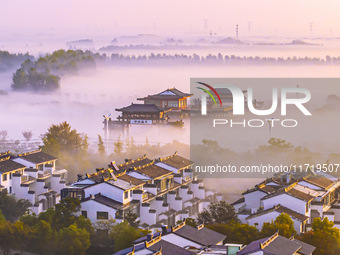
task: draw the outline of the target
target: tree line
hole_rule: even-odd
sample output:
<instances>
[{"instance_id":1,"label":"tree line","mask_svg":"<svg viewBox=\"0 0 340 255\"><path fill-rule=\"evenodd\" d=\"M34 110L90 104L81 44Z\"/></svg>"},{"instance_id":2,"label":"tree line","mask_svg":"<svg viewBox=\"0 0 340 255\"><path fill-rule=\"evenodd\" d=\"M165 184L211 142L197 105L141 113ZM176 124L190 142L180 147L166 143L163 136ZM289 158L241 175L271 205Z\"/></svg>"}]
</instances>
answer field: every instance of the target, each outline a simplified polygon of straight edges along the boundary
<instances>
[{"instance_id":1,"label":"tree line","mask_svg":"<svg viewBox=\"0 0 340 255\"><path fill-rule=\"evenodd\" d=\"M332 57L328 55L323 59L315 57L288 57L286 58L282 57L274 58L276 57L244 56L226 55L224 56L220 53L216 55L210 54L205 56L201 56L196 54L189 55L183 54L176 54L172 55L163 53L164 54L158 53L159 54L150 53L150 55L127 55L116 53L111 54L111 62L116 64L121 63L128 63L135 64L140 63L144 64L149 63L151 64L157 62L157 64L162 63L167 64L171 63L194 64L208 64L231 65L340 65L340 57Z\"/></svg>"},{"instance_id":2,"label":"tree line","mask_svg":"<svg viewBox=\"0 0 340 255\"><path fill-rule=\"evenodd\" d=\"M34 58L33 56L28 53L23 54L23 53L14 54L10 53L7 51L1 51L0 49L0 72L3 72L14 69L15 68L21 64L19 63L21 63L27 59L33 60Z\"/></svg>"},{"instance_id":3,"label":"tree line","mask_svg":"<svg viewBox=\"0 0 340 255\"><path fill-rule=\"evenodd\" d=\"M68 51L62 50L55 51L51 54L47 54L38 58L37 60L32 60L28 58L23 61L20 68L13 74L13 81L11 85L11 88L16 91L39 91L48 92L57 90L60 86L60 76L77 74L80 69L92 68L92 69L96 67L96 60L106 60L105 54L101 55L98 53L94 53L90 51L74 50L66 50Z\"/></svg>"}]
</instances>

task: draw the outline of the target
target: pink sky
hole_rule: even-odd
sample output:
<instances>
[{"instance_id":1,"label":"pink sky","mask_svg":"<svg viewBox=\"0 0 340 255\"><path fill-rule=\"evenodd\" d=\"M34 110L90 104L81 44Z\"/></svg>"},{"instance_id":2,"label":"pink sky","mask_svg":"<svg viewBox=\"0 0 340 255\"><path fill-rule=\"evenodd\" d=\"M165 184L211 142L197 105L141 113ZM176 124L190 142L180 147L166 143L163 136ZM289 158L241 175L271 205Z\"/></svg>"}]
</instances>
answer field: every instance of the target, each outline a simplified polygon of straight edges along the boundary
<instances>
[{"instance_id":1,"label":"pink sky","mask_svg":"<svg viewBox=\"0 0 340 255\"><path fill-rule=\"evenodd\" d=\"M248 29L247 21L252 21L252 31L257 34L268 35L275 34L276 29L282 35L295 35L299 34L309 35L309 21L314 21L314 35L329 36L331 27L333 36L340 36L340 24L338 20L338 13L340 9L340 1L334 0L230 0L127 0L102 0L98 1L90 0L76 0L72 1L62 0L12 0L10 1L2 1L0 9L0 34L6 34L10 32L30 34L41 33L50 33L53 26L53 32L65 35L72 33L105 35L114 33L118 34L155 33L154 22L156 22L156 33L164 33L181 34L192 31L204 31L204 19L208 19L208 29L225 33L233 33L236 23L244 34Z\"/></svg>"}]
</instances>

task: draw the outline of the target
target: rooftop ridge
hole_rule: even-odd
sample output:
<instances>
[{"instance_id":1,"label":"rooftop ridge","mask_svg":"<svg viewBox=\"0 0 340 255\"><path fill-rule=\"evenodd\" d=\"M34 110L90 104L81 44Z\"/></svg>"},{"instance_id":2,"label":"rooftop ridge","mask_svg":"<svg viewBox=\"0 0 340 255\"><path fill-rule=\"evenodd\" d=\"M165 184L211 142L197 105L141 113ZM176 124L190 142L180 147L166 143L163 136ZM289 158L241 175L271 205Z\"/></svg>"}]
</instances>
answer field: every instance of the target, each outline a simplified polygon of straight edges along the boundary
<instances>
[{"instance_id":1,"label":"rooftop ridge","mask_svg":"<svg viewBox=\"0 0 340 255\"><path fill-rule=\"evenodd\" d=\"M278 230L277 232L267 239L265 242L261 243L260 244L260 248L263 249L268 246L268 245L278 237Z\"/></svg>"},{"instance_id":2,"label":"rooftop ridge","mask_svg":"<svg viewBox=\"0 0 340 255\"><path fill-rule=\"evenodd\" d=\"M6 161L10 159L10 156L8 156L8 157L0 159L0 162Z\"/></svg>"},{"instance_id":3,"label":"rooftop ridge","mask_svg":"<svg viewBox=\"0 0 340 255\"><path fill-rule=\"evenodd\" d=\"M33 151L20 154L17 155L20 157L32 154L36 153L41 152L42 149L40 147L40 149Z\"/></svg>"},{"instance_id":4,"label":"rooftop ridge","mask_svg":"<svg viewBox=\"0 0 340 255\"><path fill-rule=\"evenodd\" d=\"M144 154L144 156L140 158L136 158L138 159L128 161L119 165L118 164L118 168L124 166L125 166L132 163L140 161L146 158L146 154Z\"/></svg>"},{"instance_id":5,"label":"rooftop ridge","mask_svg":"<svg viewBox=\"0 0 340 255\"><path fill-rule=\"evenodd\" d=\"M197 230L201 230L200 229L204 228L204 221L201 225L197 226Z\"/></svg>"},{"instance_id":6,"label":"rooftop ridge","mask_svg":"<svg viewBox=\"0 0 340 255\"><path fill-rule=\"evenodd\" d=\"M0 156L4 156L9 154L10 153L9 149L8 151L0 153Z\"/></svg>"},{"instance_id":7,"label":"rooftop ridge","mask_svg":"<svg viewBox=\"0 0 340 255\"><path fill-rule=\"evenodd\" d=\"M285 188L284 189L285 192L288 192L295 187L298 183L298 182L299 181L295 182L287 187Z\"/></svg>"},{"instance_id":8,"label":"rooftop ridge","mask_svg":"<svg viewBox=\"0 0 340 255\"><path fill-rule=\"evenodd\" d=\"M145 246L147 249L150 245L151 246L156 243L160 241L161 239L161 232L158 237L157 235L157 237L152 239L149 241L145 241Z\"/></svg>"},{"instance_id":9,"label":"rooftop ridge","mask_svg":"<svg viewBox=\"0 0 340 255\"><path fill-rule=\"evenodd\" d=\"M185 219L183 222L175 226L172 226L172 232L174 232L178 230L187 224L185 224Z\"/></svg>"},{"instance_id":10,"label":"rooftop ridge","mask_svg":"<svg viewBox=\"0 0 340 255\"><path fill-rule=\"evenodd\" d=\"M169 156L162 158L160 156L159 161L163 161L171 158L177 155L177 151L175 151L175 153Z\"/></svg>"},{"instance_id":11,"label":"rooftop ridge","mask_svg":"<svg viewBox=\"0 0 340 255\"><path fill-rule=\"evenodd\" d=\"M137 170L145 168L154 164L155 160L153 160L149 163L138 167L134 167L134 170Z\"/></svg>"}]
</instances>

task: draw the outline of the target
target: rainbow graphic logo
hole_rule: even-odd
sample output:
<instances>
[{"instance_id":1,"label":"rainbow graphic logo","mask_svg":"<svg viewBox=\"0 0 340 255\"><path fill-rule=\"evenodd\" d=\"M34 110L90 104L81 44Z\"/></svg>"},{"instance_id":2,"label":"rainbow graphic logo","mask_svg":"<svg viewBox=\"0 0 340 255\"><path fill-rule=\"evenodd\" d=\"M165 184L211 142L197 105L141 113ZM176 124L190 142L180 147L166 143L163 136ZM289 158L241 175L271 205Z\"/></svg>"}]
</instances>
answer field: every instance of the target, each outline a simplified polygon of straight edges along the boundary
<instances>
[{"instance_id":1,"label":"rainbow graphic logo","mask_svg":"<svg viewBox=\"0 0 340 255\"><path fill-rule=\"evenodd\" d=\"M220 97L216 90L211 86L207 84L201 82L197 82L197 83L207 87L208 88L212 91L214 92L214 93L217 97L219 101L221 106L222 106L222 102ZM206 93L211 97L215 104L216 106L217 104L217 103L214 96L213 96L211 92L206 89L200 87L196 87L201 90L202 90Z\"/></svg>"}]
</instances>

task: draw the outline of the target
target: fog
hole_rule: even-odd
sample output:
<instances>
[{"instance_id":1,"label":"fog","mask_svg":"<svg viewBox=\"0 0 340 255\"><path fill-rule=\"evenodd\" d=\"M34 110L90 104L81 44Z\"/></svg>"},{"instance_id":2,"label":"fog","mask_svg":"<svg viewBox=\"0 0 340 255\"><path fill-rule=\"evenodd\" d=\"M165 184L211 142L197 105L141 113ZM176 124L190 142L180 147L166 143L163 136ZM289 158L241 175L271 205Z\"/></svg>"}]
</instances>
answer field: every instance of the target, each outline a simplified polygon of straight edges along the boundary
<instances>
[{"instance_id":1,"label":"fog","mask_svg":"<svg viewBox=\"0 0 340 255\"><path fill-rule=\"evenodd\" d=\"M103 136L103 115L112 114L112 118L116 118L119 113L115 109L139 102L136 98L158 93L168 88L175 87L184 92L190 92L190 78L241 77L257 78L298 77L304 78L339 77L340 65L312 64L285 65L253 64L249 65L219 64L188 65L175 62L171 64L132 64L112 63L109 59L112 53L121 54L125 56L148 56L152 53L172 55L178 54L206 56L218 54L243 57L304 58L304 57L325 59L326 56L339 57L340 29L336 18L340 3L332 1L315 2L305 1L242 1L188 1L187 5L180 1L163 2L153 1L124 2L118 1L104 1L97 3L91 1L57 2L36 1L35 5L30 2L17 0L4 2L0 11L0 50L6 50L12 53L27 52L36 58L59 49L69 49L68 42L84 39L91 39L94 45L86 46L75 43L71 49L88 49L94 52L105 53L108 58L107 63L97 65L95 70L80 70L76 76L61 76L61 88L52 94L43 94L27 92L13 92L10 87L12 75L16 68L0 73L0 89L9 92L9 96L0 96L0 130L8 130L8 139L23 141L22 131L30 130L34 133L32 141L41 142L40 135L46 132L49 126L66 121L79 132L88 135L91 149L96 150L98 133ZM301 120L295 130L287 133L283 128L272 129L272 137L286 140L294 145L306 147L313 152L319 152L325 161L333 153L340 153L340 147L338 141L338 106L321 108L329 103L326 99L330 94L340 96L340 87L324 85L317 87L308 87L312 94L313 99L308 105L314 118ZM190 120L185 118L183 130L167 127L134 126L130 128L130 135L139 144L145 143L146 137L151 145L162 145L176 140L190 145ZM267 144L269 138L268 127L251 132L242 128L226 129L228 143L219 142L221 146L240 153L254 151L261 145ZM255 98L264 102L264 108L269 107L271 103L270 91L259 87L254 89ZM233 192L241 191L257 180L251 179L240 184L238 179L230 182L229 189L220 188L224 191L229 191L233 186ZM218 44L220 40L230 37L235 39L235 25L239 24L239 35L237 39L242 43ZM111 134L108 152L113 153L113 140L117 139L119 133ZM218 134L207 133L202 134L219 141ZM305 45L291 45L293 40L304 41ZM292 112L290 118L300 118L297 112ZM112 50L101 48L114 45ZM314 22L312 31L309 22ZM168 43L172 37L175 43ZM53 8L53 12L44 10Z\"/></svg>"}]
</instances>

